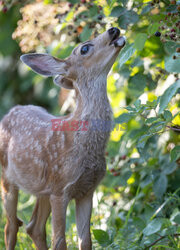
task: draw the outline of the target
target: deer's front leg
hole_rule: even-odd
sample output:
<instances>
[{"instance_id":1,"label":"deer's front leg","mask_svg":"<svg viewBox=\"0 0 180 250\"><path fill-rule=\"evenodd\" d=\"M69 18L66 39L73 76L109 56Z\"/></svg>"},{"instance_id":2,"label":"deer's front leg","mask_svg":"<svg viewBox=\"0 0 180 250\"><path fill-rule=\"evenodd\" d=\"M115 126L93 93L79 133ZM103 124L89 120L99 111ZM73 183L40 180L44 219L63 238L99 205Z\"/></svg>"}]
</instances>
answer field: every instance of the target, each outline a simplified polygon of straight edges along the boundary
<instances>
[{"instance_id":1,"label":"deer's front leg","mask_svg":"<svg viewBox=\"0 0 180 250\"><path fill-rule=\"evenodd\" d=\"M63 197L55 196L56 195L51 195L50 198L51 207L52 211L52 220L53 238L53 250L65 250L67 249L65 237L66 216L66 214L67 206L69 201Z\"/></svg>"},{"instance_id":2,"label":"deer's front leg","mask_svg":"<svg viewBox=\"0 0 180 250\"><path fill-rule=\"evenodd\" d=\"M78 233L79 241L79 249L82 250L91 250L92 248L91 238L90 231L90 223L92 207L92 200L93 194L89 194L91 195L86 196L81 199L76 199L76 221Z\"/></svg>"}]
</instances>

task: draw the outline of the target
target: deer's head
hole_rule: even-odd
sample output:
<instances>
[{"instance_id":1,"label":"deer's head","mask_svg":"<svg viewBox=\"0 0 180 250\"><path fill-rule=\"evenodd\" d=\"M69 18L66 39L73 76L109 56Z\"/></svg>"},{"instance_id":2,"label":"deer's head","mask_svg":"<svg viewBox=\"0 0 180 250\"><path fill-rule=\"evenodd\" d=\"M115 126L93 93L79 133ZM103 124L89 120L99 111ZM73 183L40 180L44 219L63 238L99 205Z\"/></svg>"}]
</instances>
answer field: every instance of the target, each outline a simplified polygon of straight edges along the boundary
<instances>
[{"instance_id":1,"label":"deer's head","mask_svg":"<svg viewBox=\"0 0 180 250\"><path fill-rule=\"evenodd\" d=\"M54 81L56 84L69 89L73 89L73 83L81 80L87 78L89 79L98 77L99 74L107 75L113 64L118 54L122 48L125 44L125 38L119 36L120 32L118 28L112 28L90 41L85 42L79 45L73 50L71 54L67 59L63 60L58 59L52 56L45 54L39 54L35 53L31 54L26 54L21 56L21 60L30 67L36 72L42 75L47 76L55 76Z\"/></svg>"}]
</instances>

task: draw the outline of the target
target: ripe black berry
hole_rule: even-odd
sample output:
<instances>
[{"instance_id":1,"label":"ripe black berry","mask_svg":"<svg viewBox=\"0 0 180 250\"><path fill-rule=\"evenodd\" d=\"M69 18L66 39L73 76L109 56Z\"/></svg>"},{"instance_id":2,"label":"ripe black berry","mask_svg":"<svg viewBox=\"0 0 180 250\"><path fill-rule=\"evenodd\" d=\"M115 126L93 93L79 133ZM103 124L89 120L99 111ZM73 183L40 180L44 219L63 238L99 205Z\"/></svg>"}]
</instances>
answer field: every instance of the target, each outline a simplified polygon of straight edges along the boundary
<instances>
[{"instance_id":1,"label":"ripe black berry","mask_svg":"<svg viewBox=\"0 0 180 250\"><path fill-rule=\"evenodd\" d=\"M175 60L177 58L174 54L173 59Z\"/></svg>"},{"instance_id":2,"label":"ripe black berry","mask_svg":"<svg viewBox=\"0 0 180 250\"><path fill-rule=\"evenodd\" d=\"M102 14L101 16L100 14L97 18L99 19L97 20L102 20L103 18Z\"/></svg>"},{"instance_id":3,"label":"ripe black berry","mask_svg":"<svg viewBox=\"0 0 180 250\"><path fill-rule=\"evenodd\" d=\"M157 31L155 34L156 37L160 37L161 36L161 32Z\"/></svg>"}]
</instances>

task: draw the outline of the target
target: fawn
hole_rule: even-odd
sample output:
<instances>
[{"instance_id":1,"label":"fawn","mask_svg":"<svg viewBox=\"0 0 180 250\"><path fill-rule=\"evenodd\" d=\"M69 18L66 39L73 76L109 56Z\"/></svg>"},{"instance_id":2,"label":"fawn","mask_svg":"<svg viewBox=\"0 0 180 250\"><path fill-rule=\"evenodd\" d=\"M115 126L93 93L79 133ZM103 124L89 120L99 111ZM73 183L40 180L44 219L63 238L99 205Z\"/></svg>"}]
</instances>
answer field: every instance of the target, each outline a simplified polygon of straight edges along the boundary
<instances>
[{"instance_id":1,"label":"fawn","mask_svg":"<svg viewBox=\"0 0 180 250\"><path fill-rule=\"evenodd\" d=\"M60 131L52 130L52 121L57 118L47 112L43 108L31 105L23 106L18 105L11 109L8 114L4 116L0 123L0 162L2 166L2 197L7 218L7 222L5 228L5 239L6 249L11 250L15 248L18 229L23 223L17 216L18 189L22 189L38 198L30 221L27 227L27 232L34 242L37 249L42 250L48 249L46 239L45 225L51 211L52 212L53 249L63 250L67 248L65 237L66 211L68 203L71 199L75 199L76 205L76 220L79 242L79 249L84 250L92 249L90 230L90 221L92 206L92 201L93 193L96 187L105 174L106 169L105 152L105 147L111 130L104 131L91 129L92 120L112 121L112 111L108 100L106 88L107 75L120 51L125 44L125 37L121 36L118 28L112 28L92 40L81 44L73 50L71 55L67 59L63 60L58 59L47 54L42 54L32 53L21 56L21 60L33 70L38 73L45 76L55 76L54 81L57 85L69 89L74 89L76 93L76 107L73 113L64 117L59 117L60 121L65 121L72 124L75 121L86 121L85 130L80 126L76 129Z\"/></svg>"}]
</instances>

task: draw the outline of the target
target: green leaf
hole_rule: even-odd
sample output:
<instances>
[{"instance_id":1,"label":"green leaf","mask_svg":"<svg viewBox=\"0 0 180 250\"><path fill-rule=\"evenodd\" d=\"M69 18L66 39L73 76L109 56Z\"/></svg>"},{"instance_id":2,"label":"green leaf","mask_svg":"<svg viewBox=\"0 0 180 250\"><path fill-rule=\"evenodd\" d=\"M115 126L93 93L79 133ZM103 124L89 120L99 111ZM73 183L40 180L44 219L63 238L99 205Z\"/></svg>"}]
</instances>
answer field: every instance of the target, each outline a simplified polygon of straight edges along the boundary
<instances>
[{"instance_id":1,"label":"green leaf","mask_svg":"<svg viewBox=\"0 0 180 250\"><path fill-rule=\"evenodd\" d=\"M122 15L118 18L118 23L120 28L124 29L128 29L127 28L129 24L133 24L137 22L139 19L139 17L137 13L131 10L127 11Z\"/></svg>"},{"instance_id":2,"label":"green leaf","mask_svg":"<svg viewBox=\"0 0 180 250\"><path fill-rule=\"evenodd\" d=\"M168 42L164 43L164 48L167 54L171 55L176 52L176 48L180 46L175 42L171 41Z\"/></svg>"},{"instance_id":3,"label":"green leaf","mask_svg":"<svg viewBox=\"0 0 180 250\"><path fill-rule=\"evenodd\" d=\"M149 117L151 118L147 118L145 122L147 125L148 123L148 125L159 121L161 119L158 117Z\"/></svg>"},{"instance_id":4,"label":"green leaf","mask_svg":"<svg viewBox=\"0 0 180 250\"><path fill-rule=\"evenodd\" d=\"M95 238L102 247L106 247L107 246L111 243L109 237L108 233L105 231L98 229L94 229L93 232Z\"/></svg>"},{"instance_id":5,"label":"green leaf","mask_svg":"<svg viewBox=\"0 0 180 250\"><path fill-rule=\"evenodd\" d=\"M143 234L147 236L151 235L158 232L161 228L163 223L163 221L161 219L157 218L156 218L152 220L146 227L143 231Z\"/></svg>"},{"instance_id":6,"label":"green leaf","mask_svg":"<svg viewBox=\"0 0 180 250\"><path fill-rule=\"evenodd\" d=\"M136 110L139 110L141 107L141 100L137 99L134 103L134 105L136 108Z\"/></svg>"},{"instance_id":7,"label":"green leaf","mask_svg":"<svg viewBox=\"0 0 180 250\"><path fill-rule=\"evenodd\" d=\"M134 54L135 50L135 47L134 49L133 44L128 44L130 45L126 45L121 51L120 54L119 67L123 67L121 66L128 61L130 57Z\"/></svg>"},{"instance_id":8,"label":"green leaf","mask_svg":"<svg viewBox=\"0 0 180 250\"><path fill-rule=\"evenodd\" d=\"M81 34L80 35L80 40L83 42L89 39L92 33L92 29L91 29L86 25L83 30Z\"/></svg>"},{"instance_id":9,"label":"green leaf","mask_svg":"<svg viewBox=\"0 0 180 250\"><path fill-rule=\"evenodd\" d=\"M152 24L148 27L148 31L149 35L153 35L158 29L160 25L160 24L156 22L157 23Z\"/></svg>"},{"instance_id":10,"label":"green leaf","mask_svg":"<svg viewBox=\"0 0 180 250\"><path fill-rule=\"evenodd\" d=\"M167 122L173 121L172 120L173 118L172 114L169 110L165 110L163 114L164 117Z\"/></svg>"},{"instance_id":11,"label":"green leaf","mask_svg":"<svg viewBox=\"0 0 180 250\"><path fill-rule=\"evenodd\" d=\"M116 120L117 123L121 124L126 123L135 116L135 114L125 113L124 113L120 115Z\"/></svg>"},{"instance_id":12,"label":"green leaf","mask_svg":"<svg viewBox=\"0 0 180 250\"><path fill-rule=\"evenodd\" d=\"M139 137L138 144L137 143L138 148L144 148L145 145L147 141L152 135L150 134L146 134L144 135Z\"/></svg>"},{"instance_id":13,"label":"green leaf","mask_svg":"<svg viewBox=\"0 0 180 250\"><path fill-rule=\"evenodd\" d=\"M159 112L157 113L161 114L163 111L165 109L172 98L176 93L177 91L180 87L180 80L177 81L168 88L167 88L163 94L160 98Z\"/></svg>"},{"instance_id":14,"label":"green leaf","mask_svg":"<svg viewBox=\"0 0 180 250\"><path fill-rule=\"evenodd\" d=\"M136 97L140 96L144 91L144 89L146 86L146 77L145 75L141 73L138 73L136 74L129 79L129 85L128 83L129 90L132 95Z\"/></svg>"},{"instance_id":15,"label":"green leaf","mask_svg":"<svg viewBox=\"0 0 180 250\"><path fill-rule=\"evenodd\" d=\"M149 12L152 8L153 7L149 4L144 7L143 8L141 12L141 15L143 15Z\"/></svg>"},{"instance_id":16,"label":"green leaf","mask_svg":"<svg viewBox=\"0 0 180 250\"><path fill-rule=\"evenodd\" d=\"M171 154L171 161L175 161L180 158L180 146L175 146L171 151L170 156Z\"/></svg>"},{"instance_id":17,"label":"green leaf","mask_svg":"<svg viewBox=\"0 0 180 250\"><path fill-rule=\"evenodd\" d=\"M180 73L180 58L177 53L174 53L167 57L165 57L165 67L166 71L176 73ZM177 58L175 59L173 59L174 54Z\"/></svg>"},{"instance_id":18,"label":"green leaf","mask_svg":"<svg viewBox=\"0 0 180 250\"><path fill-rule=\"evenodd\" d=\"M135 39L134 46L137 50L142 50L144 47L144 45L148 37L147 34L143 33L139 33L136 37Z\"/></svg>"},{"instance_id":19,"label":"green leaf","mask_svg":"<svg viewBox=\"0 0 180 250\"><path fill-rule=\"evenodd\" d=\"M180 224L180 213L179 213L174 217L173 221L178 224Z\"/></svg>"},{"instance_id":20,"label":"green leaf","mask_svg":"<svg viewBox=\"0 0 180 250\"><path fill-rule=\"evenodd\" d=\"M161 173L159 177L158 175L158 178L156 178L154 183L153 190L156 196L157 197L161 198L165 192L167 188L167 183L168 183L166 175L163 173Z\"/></svg>"},{"instance_id":21,"label":"green leaf","mask_svg":"<svg viewBox=\"0 0 180 250\"><path fill-rule=\"evenodd\" d=\"M118 6L116 6L116 7L112 9L112 11L110 15L112 17L118 17L123 14L127 11L126 8Z\"/></svg>"},{"instance_id":22,"label":"green leaf","mask_svg":"<svg viewBox=\"0 0 180 250\"><path fill-rule=\"evenodd\" d=\"M169 163L168 161L168 163L162 166L163 172L164 174L168 175L172 173L176 170L177 166L176 162L173 162Z\"/></svg>"}]
</instances>

